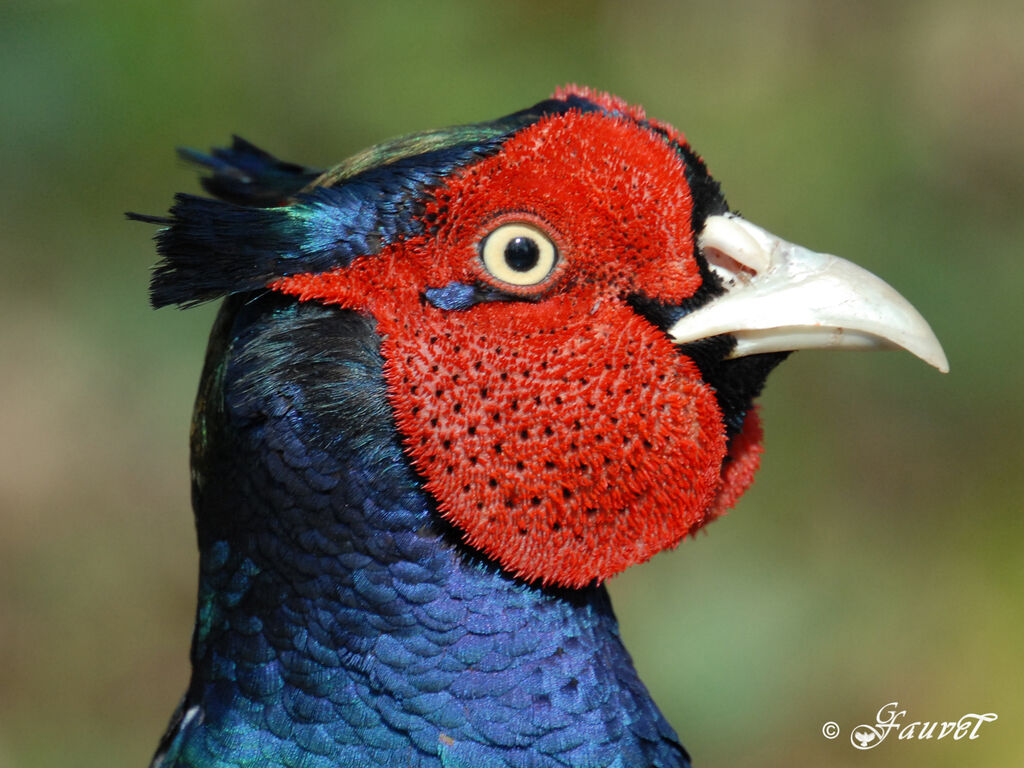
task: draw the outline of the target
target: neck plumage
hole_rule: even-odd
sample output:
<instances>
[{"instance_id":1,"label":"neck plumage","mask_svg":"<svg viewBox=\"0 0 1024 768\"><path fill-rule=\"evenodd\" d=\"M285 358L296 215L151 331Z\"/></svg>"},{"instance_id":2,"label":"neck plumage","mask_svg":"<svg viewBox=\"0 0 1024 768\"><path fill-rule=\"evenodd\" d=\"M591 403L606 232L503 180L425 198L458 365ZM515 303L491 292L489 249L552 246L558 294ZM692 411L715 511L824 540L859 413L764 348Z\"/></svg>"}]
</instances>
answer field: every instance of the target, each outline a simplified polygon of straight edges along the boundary
<instances>
[{"instance_id":1,"label":"neck plumage","mask_svg":"<svg viewBox=\"0 0 1024 768\"><path fill-rule=\"evenodd\" d=\"M155 760L155 765L221 765L256 760L268 765L421 766L688 766L687 755L641 683L621 642L605 588L568 591L525 585L459 543L458 534L436 515L404 457L384 389L378 339L372 321L350 312L278 299L228 299L213 332L193 427L194 500L201 556L199 608L192 650L193 681Z\"/></svg>"}]
</instances>

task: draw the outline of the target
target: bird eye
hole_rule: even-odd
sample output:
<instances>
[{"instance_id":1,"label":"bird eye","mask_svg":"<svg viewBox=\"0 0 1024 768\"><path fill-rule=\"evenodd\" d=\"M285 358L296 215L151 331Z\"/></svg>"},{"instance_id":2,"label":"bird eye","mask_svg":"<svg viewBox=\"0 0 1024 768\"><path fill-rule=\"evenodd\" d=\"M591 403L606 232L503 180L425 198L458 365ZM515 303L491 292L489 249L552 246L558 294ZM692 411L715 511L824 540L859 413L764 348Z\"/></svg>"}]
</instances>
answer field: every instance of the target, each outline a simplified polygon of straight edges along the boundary
<instances>
[{"instance_id":1,"label":"bird eye","mask_svg":"<svg viewBox=\"0 0 1024 768\"><path fill-rule=\"evenodd\" d=\"M557 259L557 250L551 239L536 227L522 223L508 223L498 227L486 236L481 243L480 252L484 267L495 279L517 286L534 286L544 281L554 270Z\"/></svg>"}]
</instances>

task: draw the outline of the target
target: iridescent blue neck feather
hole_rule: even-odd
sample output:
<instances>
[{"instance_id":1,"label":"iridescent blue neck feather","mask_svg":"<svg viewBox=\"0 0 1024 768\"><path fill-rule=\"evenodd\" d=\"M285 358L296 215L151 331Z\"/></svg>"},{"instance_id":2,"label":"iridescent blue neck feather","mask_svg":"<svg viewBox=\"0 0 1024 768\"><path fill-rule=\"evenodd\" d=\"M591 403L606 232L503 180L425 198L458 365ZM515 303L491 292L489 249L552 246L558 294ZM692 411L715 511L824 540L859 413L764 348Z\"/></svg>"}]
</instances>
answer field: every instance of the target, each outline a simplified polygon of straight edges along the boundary
<instances>
[{"instance_id":1,"label":"iridescent blue neck feather","mask_svg":"<svg viewBox=\"0 0 1024 768\"><path fill-rule=\"evenodd\" d=\"M520 582L459 544L457 535L437 516L402 451L386 400L374 322L355 313L277 298L244 296L229 298L214 329L193 428L194 500L201 554L200 600L192 654L194 678L153 764L164 766L400 766L477 768L563 766L687 766L687 755L635 674L603 587L575 591L546 589Z\"/></svg>"}]
</instances>

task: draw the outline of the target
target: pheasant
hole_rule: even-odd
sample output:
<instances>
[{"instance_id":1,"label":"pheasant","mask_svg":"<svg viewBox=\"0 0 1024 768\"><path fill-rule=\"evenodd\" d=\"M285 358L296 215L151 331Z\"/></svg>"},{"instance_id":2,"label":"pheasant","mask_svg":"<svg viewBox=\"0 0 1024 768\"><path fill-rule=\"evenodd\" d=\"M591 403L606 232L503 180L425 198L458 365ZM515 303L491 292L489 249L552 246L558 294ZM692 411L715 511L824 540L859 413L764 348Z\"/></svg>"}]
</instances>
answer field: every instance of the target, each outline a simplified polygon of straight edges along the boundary
<instances>
[{"instance_id":1,"label":"pheasant","mask_svg":"<svg viewBox=\"0 0 1024 768\"><path fill-rule=\"evenodd\" d=\"M496 120L410 135L372 147L325 171L281 161L237 137L229 148L182 153L205 170L205 197L179 193L167 217L128 215L160 226L150 298L156 307L224 300L210 339L191 432L192 487L201 566L190 683L154 758L153 766L402 766L406 768L679 767L691 764L681 742L640 681L621 641L604 581L674 545L731 507L750 484L759 463L762 433L754 402L771 370L795 349L896 347L946 371L942 348L921 315L887 284L849 262L790 244L731 212L717 182L680 132L613 96L570 85L534 106Z\"/></svg>"}]
</instances>

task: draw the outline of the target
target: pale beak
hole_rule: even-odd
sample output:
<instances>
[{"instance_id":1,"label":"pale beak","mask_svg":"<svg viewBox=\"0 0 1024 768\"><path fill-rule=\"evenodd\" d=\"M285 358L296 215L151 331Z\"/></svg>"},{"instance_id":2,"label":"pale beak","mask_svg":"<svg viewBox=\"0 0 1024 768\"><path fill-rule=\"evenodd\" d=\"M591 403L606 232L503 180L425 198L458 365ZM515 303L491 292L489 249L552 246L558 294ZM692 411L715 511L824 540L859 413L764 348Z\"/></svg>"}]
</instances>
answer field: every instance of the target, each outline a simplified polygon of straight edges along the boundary
<instances>
[{"instance_id":1,"label":"pale beak","mask_svg":"<svg viewBox=\"0 0 1024 768\"><path fill-rule=\"evenodd\" d=\"M734 214L708 217L698 244L711 269L722 279L725 293L679 319L667 332L680 345L720 334L729 334L737 341L730 357L813 348L899 348L908 351L943 372L949 371L946 355L929 325L911 304L880 278L848 261L832 255L813 252L779 238Z\"/></svg>"}]
</instances>

